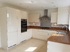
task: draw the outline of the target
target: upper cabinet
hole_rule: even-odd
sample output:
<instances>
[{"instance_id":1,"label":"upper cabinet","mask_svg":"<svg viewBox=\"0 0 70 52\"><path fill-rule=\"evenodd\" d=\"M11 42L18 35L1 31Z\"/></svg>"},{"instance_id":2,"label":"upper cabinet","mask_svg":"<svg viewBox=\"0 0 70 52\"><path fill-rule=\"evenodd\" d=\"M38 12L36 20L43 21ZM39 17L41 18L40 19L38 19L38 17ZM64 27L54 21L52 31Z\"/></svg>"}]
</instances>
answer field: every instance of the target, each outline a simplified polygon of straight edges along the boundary
<instances>
[{"instance_id":1,"label":"upper cabinet","mask_svg":"<svg viewBox=\"0 0 70 52\"><path fill-rule=\"evenodd\" d=\"M52 12L51 15L51 23L57 23L57 12Z\"/></svg>"},{"instance_id":2,"label":"upper cabinet","mask_svg":"<svg viewBox=\"0 0 70 52\"><path fill-rule=\"evenodd\" d=\"M69 8L67 7L62 7L58 8L58 15L57 24L68 24L68 23L69 11L68 12Z\"/></svg>"},{"instance_id":3,"label":"upper cabinet","mask_svg":"<svg viewBox=\"0 0 70 52\"><path fill-rule=\"evenodd\" d=\"M12 8L7 7L6 12L7 10L7 28L8 32L12 32L17 31L18 26L20 18L20 10ZM20 24L21 24L21 23L20 22Z\"/></svg>"},{"instance_id":4,"label":"upper cabinet","mask_svg":"<svg viewBox=\"0 0 70 52\"><path fill-rule=\"evenodd\" d=\"M39 17L40 17L40 13L36 11L37 12L34 11L32 12L31 12L27 15L29 15L28 21L28 25L31 26L40 26L40 22Z\"/></svg>"},{"instance_id":5,"label":"upper cabinet","mask_svg":"<svg viewBox=\"0 0 70 52\"><path fill-rule=\"evenodd\" d=\"M25 11L21 11L21 19L27 19L28 17L28 13Z\"/></svg>"}]
</instances>

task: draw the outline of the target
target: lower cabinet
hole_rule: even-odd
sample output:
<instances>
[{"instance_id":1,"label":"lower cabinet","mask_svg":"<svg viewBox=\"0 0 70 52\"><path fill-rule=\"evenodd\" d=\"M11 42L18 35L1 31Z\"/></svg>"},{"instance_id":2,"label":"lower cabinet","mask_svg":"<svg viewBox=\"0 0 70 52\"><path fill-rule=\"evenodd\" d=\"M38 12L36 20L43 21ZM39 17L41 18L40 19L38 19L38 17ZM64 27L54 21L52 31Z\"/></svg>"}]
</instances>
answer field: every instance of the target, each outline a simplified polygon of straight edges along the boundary
<instances>
[{"instance_id":1,"label":"lower cabinet","mask_svg":"<svg viewBox=\"0 0 70 52\"><path fill-rule=\"evenodd\" d=\"M54 33L56 33L56 31L45 30L41 29L32 29L32 37L35 38L39 39L46 40Z\"/></svg>"},{"instance_id":2,"label":"lower cabinet","mask_svg":"<svg viewBox=\"0 0 70 52\"><path fill-rule=\"evenodd\" d=\"M32 36L32 30L30 29L29 28L26 32L22 32L21 35L21 39L22 37L21 41L27 40L31 38Z\"/></svg>"},{"instance_id":3,"label":"lower cabinet","mask_svg":"<svg viewBox=\"0 0 70 52\"><path fill-rule=\"evenodd\" d=\"M70 45L60 43L49 41L48 40L47 47L47 52L70 52Z\"/></svg>"}]
</instances>

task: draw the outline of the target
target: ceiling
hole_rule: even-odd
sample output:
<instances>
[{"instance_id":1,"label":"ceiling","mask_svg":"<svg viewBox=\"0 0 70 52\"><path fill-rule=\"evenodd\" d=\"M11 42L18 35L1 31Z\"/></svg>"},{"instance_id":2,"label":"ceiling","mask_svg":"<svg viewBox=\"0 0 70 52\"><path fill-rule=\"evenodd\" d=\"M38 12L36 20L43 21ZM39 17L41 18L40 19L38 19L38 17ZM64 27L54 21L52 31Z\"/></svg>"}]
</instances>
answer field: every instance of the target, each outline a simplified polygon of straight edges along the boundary
<instances>
[{"instance_id":1,"label":"ceiling","mask_svg":"<svg viewBox=\"0 0 70 52\"><path fill-rule=\"evenodd\" d=\"M43 9L54 8L66 6L70 6L70 0L0 0L0 6L5 5L10 5L23 8L28 10L32 10Z\"/></svg>"}]
</instances>

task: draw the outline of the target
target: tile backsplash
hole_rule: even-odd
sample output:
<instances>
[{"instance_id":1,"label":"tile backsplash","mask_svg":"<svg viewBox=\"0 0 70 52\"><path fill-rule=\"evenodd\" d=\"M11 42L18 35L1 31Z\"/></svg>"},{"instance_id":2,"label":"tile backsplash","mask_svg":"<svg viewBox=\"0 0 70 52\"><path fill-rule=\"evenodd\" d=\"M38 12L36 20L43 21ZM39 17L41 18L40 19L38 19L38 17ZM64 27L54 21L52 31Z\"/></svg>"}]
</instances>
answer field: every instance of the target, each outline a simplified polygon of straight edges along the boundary
<instances>
[{"instance_id":1,"label":"tile backsplash","mask_svg":"<svg viewBox=\"0 0 70 52\"><path fill-rule=\"evenodd\" d=\"M28 22L28 26L40 26L40 23L38 22Z\"/></svg>"},{"instance_id":2,"label":"tile backsplash","mask_svg":"<svg viewBox=\"0 0 70 52\"><path fill-rule=\"evenodd\" d=\"M69 25L61 25L63 24L59 25L56 23L51 23L51 27L60 27L65 28L69 28ZM38 22L28 22L28 26L40 26L40 23Z\"/></svg>"},{"instance_id":3,"label":"tile backsplash","mask_svg":"<svg viewBox=\"0 0 70 52\"><path fill-rule=\"evenodd\" d=\"M68 25L59 24L55 23L53 23L52 22L51 27L57 27L68 28L70 26Z\"/></svg>"}]
</instances>

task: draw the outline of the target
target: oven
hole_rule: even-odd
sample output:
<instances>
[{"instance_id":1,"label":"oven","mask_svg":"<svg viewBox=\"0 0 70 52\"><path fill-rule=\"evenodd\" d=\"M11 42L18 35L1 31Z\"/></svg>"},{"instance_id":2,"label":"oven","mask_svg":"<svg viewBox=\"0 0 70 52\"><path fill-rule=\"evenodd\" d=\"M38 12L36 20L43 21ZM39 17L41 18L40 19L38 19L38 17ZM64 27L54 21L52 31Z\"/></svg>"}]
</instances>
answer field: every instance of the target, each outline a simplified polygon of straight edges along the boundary
<instances>
[{"instance_id":1,"label":"oven","mask_svg":"<svg viewBox=\"0 0 70 52\"><path fill-rule=\"evenodd\" d=\"M27 19L21 19L21 32L26 32L27 30Z\"/></svg>"}]
</instances>

